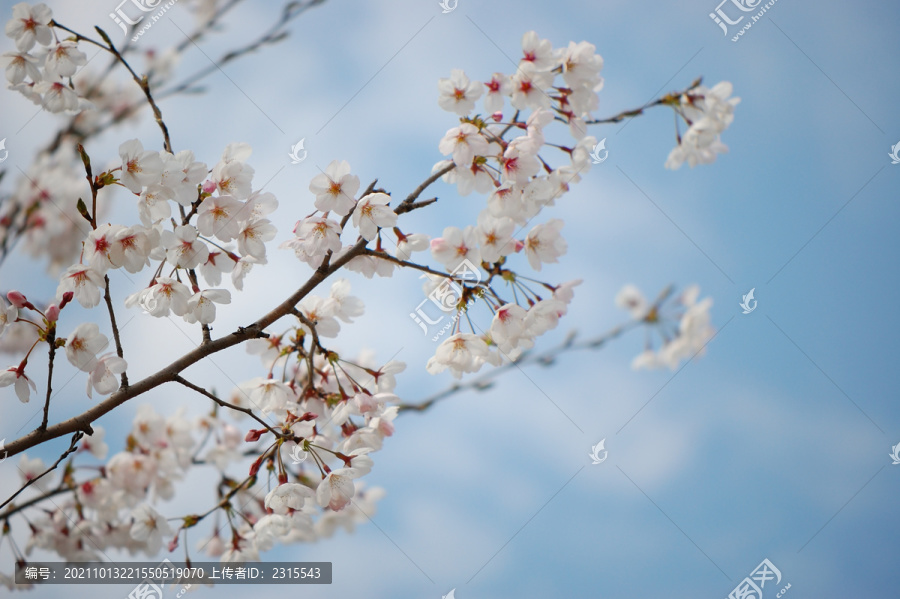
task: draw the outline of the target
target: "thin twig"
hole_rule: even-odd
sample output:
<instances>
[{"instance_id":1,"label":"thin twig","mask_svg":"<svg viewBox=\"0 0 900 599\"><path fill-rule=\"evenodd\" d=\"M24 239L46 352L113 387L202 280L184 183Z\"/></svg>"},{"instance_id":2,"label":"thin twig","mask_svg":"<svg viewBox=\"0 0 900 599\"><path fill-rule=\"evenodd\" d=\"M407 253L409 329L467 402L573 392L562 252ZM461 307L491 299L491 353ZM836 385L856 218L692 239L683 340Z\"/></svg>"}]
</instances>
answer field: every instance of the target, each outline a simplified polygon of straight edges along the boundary
<instances>
[{"instance_id":1,"label":"thin twig","mask_svg":"<svg viewBox=\"0 0 900 599\"><path fill-rule=\"evenodd\" d=\"M105 284L104 291L104 296L109 315L117 354L119 358L124 358L124 354L116 319L115 312L112 302L110 290L110 283L108 275L104 275L104 280ZM126 372L121 373L121 385L124 389L128 387L128 380Z\"/></svg>"},{"instance_id":2,"label":"thin twig","mask_svg":"<svg viewBox=\"0 0 900 599\"><path fill-rule=\"evenodd\" d=\"M47 335L47 341L49 348L47 387L46 396L43 413L42 423L39 430L46 430L48 424L49 414L49 408L52 391L52 384L53 372L56 350L56 332L54 323L50 323Z\"/></svg>"},{"instance_id":3,"label":"thin twig","mask_svg":"<svg viewBox=\"0 0 900 599\"><path fill-rule=\"evenodd\" d=\"M270 432L278 438L285 437L290 438L294 435L286 435L274 429L270 425L260 418L249 408L240 407L225 401L217 397L213 394L198 386L188 381L179 375L175 375L172 380L208 398L220 406L239 412L243 413L251 417L262 425Z\"/></svg>"},{"instance_id":4,"label":"thin twig","mask_svg":"<svg viewBox=\"0 0 900 599\"><path fill-rule=\"evenodd\" d=\"M511 361L464 382L455 383L445 389L426 398L417 403L404 403L398 404L400 412L412 411L423 412L439 401L463 391L470 390L483 391L491 387L495 379L506 372L524 365L537 364L548 366L561 354L569 351L589 349L596 349L630 329L643 323L639 320L634 320L618 326L599 336L583 341L575 343L577 332L572 331L560 345L540 353L525 351L515 360Z\"/></svg>"},{"instance_id":5,"label":"thin twig","mask_svg":"<svg viewBox=\"0 0 900 599\"><path fill-rule=\"evenodd\" d=\"M39 475L30 479L17 491L5 501L0 506L2 508L11 502L21 493L30 486L34 484L46 475L57 468L60 463L69 455L77 450L78 443L85 434L81 431L76 431L73 436L68 449L47 469Z\"/></svg>"}]
</instances>

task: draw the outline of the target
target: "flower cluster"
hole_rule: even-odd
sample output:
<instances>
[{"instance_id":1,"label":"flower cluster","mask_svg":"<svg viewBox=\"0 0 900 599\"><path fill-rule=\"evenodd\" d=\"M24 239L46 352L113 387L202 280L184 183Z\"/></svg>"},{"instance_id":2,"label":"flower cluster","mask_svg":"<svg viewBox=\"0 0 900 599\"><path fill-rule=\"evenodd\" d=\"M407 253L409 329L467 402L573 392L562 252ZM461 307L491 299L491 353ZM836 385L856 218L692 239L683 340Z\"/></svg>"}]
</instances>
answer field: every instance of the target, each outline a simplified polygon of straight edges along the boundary
<instances>
[{"instance_id":1,"label":"flower cluster","mask_svg":"<svg viewBox=\"0 0 900 599\"><path fill-rule=\"evenodd\" d=\"M52 12L44 3L31 6L24 2L14 5L12 19L6 23L5 34L15 41L17 52L8 52L3 54L6 69L5 73L11 89L18 91L30 100L50 112L78 112L90 104L80 97L66 79L72 77L79 67L86 65L86 56L78 47L77 41L58 41L51 28Z\"/></svg>"},{"instance_id":2,"label":"flower cluster","mask_svg":"<svg viewBox=\"0 0 900 599\"><path fill-rule=\"evenodd\" d=\"M254 560L278 543L311 542L369 518L383 492L362 483L374 466L373 457L393 434L402 402L395 392L403 362L378 362L370 351L349 357L330 344L366 310L346 279L334 277L326 294L313 295L303 288L248 327L214 340L209 327L233 294L223 287L223 274L238 291L254 265L266 265L277 199L254 187L249 145L232 142L212 167L187 150L172 152L166 126L148 90L169 72L174 55L148 56L150 73L139 84L156 113L166 150L147 149L137 138L120 144L116 166L95 174L86 150L66 136L99 128L101 115L75 117L52 151L43 153L0 211L0 250L6 252L10 232L25 233L28 253L48 257L58 283L55 301L41 310L17 290L0 299L0 348L24 353L24 359L0 373L0 387L10 387L24 403L41 383L25 373L32 351L45 342L50 362L46 386L53 389L53 359L65 360L86 378L86 396L118 394L105 404L137 395L140 384L130 384L110 289L111 270L137 275L146 285L123 302L154 318L180 317L204 336L196 355L208 355L241 342L262 361L262 373L232 388L227 401L182 377L184 366L175 361L152 385L180 385L212 401L214 409L196 418L182 409L168 418L147 405L139 407L123 449L108 459L104 430L92 422L81 423L69 449L105 462L84 477L68 458L57 486L42 459L20 456L21 483L58 497L27 521L30 533L25 555L36 549L52 551L69 561L92 561L111 548L153 556L165 546L171 552L203 520L214 515L214 530L197 548L228 563ZM334 160L308 184L314 210L296 223L293 237L281 245L315 270L309 290L344 269L372 278L408 268L424 272L423 292L442 312L456 312L448 334L425 364L428 372L459 376L521 357L566 314L580 280L554 284L532 278L569 251L561 219L541 215L589 171L596 138L586 134L603 85L603 61L592 44L571 42L560 49L531 31L522 38L522 57L513 74L494 73L488 82L471 81L460 69L438 83L438 105L459 118L436 145L445 158L434 165L431 177L401 203L374 183L364 190L347 161ZM132 111L135 95L111 85L103 76L71 78L86 61L77 44L81 34L59 42L53 28L72 31L55 22L46 5L17 4L5 30L18 49L5 55L9 85L52 112L81 110L93 99L115 123ZM635 358L634 367L671 366L702 351L711 336L710 301L691 288L672 306L648 302L631 286L616 299L636 320L659 331L664 344ZM722 148L719 135L734 119L730 85L723 83L709 89L697 85L666 100L690 126L666 166L711 162ZM417 200L423 190L441 179L462 196L483 195L475 220L446 226L438 237L401 229L400 217L438 200ZM203 465L218 470L217 503L203 513L168 519L157 503L174 498L175 484ZM105 222L104 198L114 188L136 200L136 219L125 223ZM112 335L90 320L61 325L60 313L73 300L88 310L105 304ZM413 255L427 252L434 265L413 262ZM3 522L32 504L9 507ZM42 431L48 432L49 390ZM476 304L488 318L469 312Z\"/></svg>"},{"instance_id":3,"label":"flower cluster","mask_svg":"<svg viewBox=\"0 0 900 599\"><path fill-rule=\"evenodd\" d=\"M688 287L670 304L664 304L668 292L652 304L647 301L639 289L632 285L627 285L616 295L616 304L621 308L628 310L633 320L644 324L662 339L662 346L657 350L652 349L652 336L648 335L645 350L633 359L632 366L635 369L645 368L650 369L667 367L674 370L682 360L688 360L705 352L705 347L716 332L711 323L710 310L714 301L709 297L699 300L700 288L695 285Z\"/></svg>"},{"instance_id":4,"label":"flower cluster","mask_svg":"<svg viewBox=\"0 0 900 599\"><path fill-rule=\"evenodd\" d=\"M688 125L688 129L679 138L679 145L672 150L665 164L665 168L678 169L686 161L692 168L698 164L709 164L715 161L717 154L727 152L727 146L721 142L720 135L734 120L734 107L740 102L740 98L732 97L733 88L731 83L724 81L710 88L700 85L694 87L680 97L675 109Z\"/></svg>"},{"instance_id":5,"label":"flower cluster","mask_svg":"<svg viewBox=\"0 0 900 599\"><path fill-rule=\"evenodd\" d=\"M439 144L439 150L451 158L437 163L432 172L444 172L443 180L455 185L460 196L476 192L488 197L474 225L445 228L441 237L430 240L431 256L452 275L462 267L484 269L486 278L479 272L473 285L489 291L478 296L490 308L494 319L483 330L474 325L470 333L461 332L458 319L455 333L442 342L427 368L434 374L448 369L455 376L479 370L484 363L499 364L504 358L513 359L534 344L534 339L557 325L559 317L565 314L577 280L561 285L540 284L551 292L550 298L537 294L507 263L514 254L523 253L532 270L541 271L544 264L556 263L568 248L561 232L564 223L558 218L531 225L545 207L551 206L590 169L590 151L598 140L586 134L586 124L599 101L603 61L592 44L570 42L566 48L553 48L551 42L530 31L521 38L523 55L514 74L494 73L487 83L472 82L460 69L439 82L439 106L460 116L460 124L450 129ZM424 287L427 296L455 281L464 287L457 295L457 309L469 310L465 281L452 277L431 277ZM554 121L566 124L570 142L548 141ZM550 147L560 148L567 161L553 168L541 152ZM512 301L504 300L490 284L495 279L505 281L512 290ZM488 119L471 115L483 94ZM519 134L507 140L510 131ZM512 109L506 112L507 98Z\"/></svg>"}]
</instances>

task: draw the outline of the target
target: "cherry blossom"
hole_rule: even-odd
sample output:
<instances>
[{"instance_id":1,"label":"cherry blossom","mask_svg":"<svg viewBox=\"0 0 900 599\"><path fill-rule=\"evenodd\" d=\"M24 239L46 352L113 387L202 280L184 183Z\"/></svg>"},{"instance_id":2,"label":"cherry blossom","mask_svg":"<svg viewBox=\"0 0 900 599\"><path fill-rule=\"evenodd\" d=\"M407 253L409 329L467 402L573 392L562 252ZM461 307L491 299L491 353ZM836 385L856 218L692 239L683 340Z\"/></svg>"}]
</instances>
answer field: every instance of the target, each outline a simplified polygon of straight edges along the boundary
<instances>
[{"instance_id":1,"label":"cherry blossom","mask_svg":"<svg viewBox=\"0 0 900 599\"><path fill-rule=\"evenodd\" d=\"M51 113L68 112L79 110L79 99L77 94L63 81L43 80L34 84L34 92L41 94L42 98L41 102L43 107Z\"/></svg>"},{"instance_id":2,"label":"cherry blossom","mask_svg":"<svg viewBox=\"0 0 900 599\"><path fill-rule=\"evenodd\" d=\"M174 533L165 518L147 504L142 504L131 513L134 521L129 531L131 538L146 543L146 550L149 555L154 555L161 549L163 538L170 536Z\"/></svg>"},{"instance_id":3,"label":"cherry blossom","mask_svg":"<svg viewBox=\"0 0 900 599\"><path fill-rule=\"evenodd\" d=\"M546 39L540 39L538 35L535 31L529 31L524 34L521 41L523 53L522 63L529 63L538 71L549 71L556 67L559 62L557 54L559 53L554 50L550 41Z\"/></svg>"},{"instance_id":4,"label":"cherry blossom","mask_svg":"<svg viewBox=\"0 0 900 599\"><path fill-rule=\"evenodd\" d=\"M430 245L430 240L427 235L419 233L414 233L405 235L398 233L398 240L395 254L398 259L405 260L411 260L413 252L420 252L429 249Z\"/></svg>"},{"instance_id":5,"label":"cherry blossom","mask_svg":"<svg viewBox=\"0 0 900 599\"><path fill-rule=\"evenodd\" d=\"M336 318L336 309L339 305L336 301L330 298L326 299L318 296L310 295L303 299L300 303L298 307L300 311L308 320L314 324L319 336L332 338L337 336L340 329L340 325ZM300 327L311 333L308 326L304 323Z\"/></svg>"},{"instance_id":6,"label":"cherry blossom","mask_svg":"<svg viewBox=\"0 0 900 599\"><path fill-rule=\"evenodd\" d=\"M452 273L463 261L468 261L477 267L481 262L481 255L478 242L478 237L475 227L469 225L463 230L452 226L444 228L442 236L431 241L431 252L434 259L440 262Z\"/></svg>"},{"instance_id":7,"label":"cherry blossom","mask_svg":"<svg viewBox=\"0 0 900 599\"><path fill-rule=\"evenodd\" d=\"M477 82L470 81L463 71L459 69L452 69L450 78L443 78L439 80L438 87L440 93L438 104L443 109L464 116L470 113L475 107L475 101L479 99L483 92L482 86Z\"/></svg>"},{"instance_id":8,"label":"cherry blossom","mask_svg":"<svg viewBox=\"0 0 900 599\"><path fill-rule=\"evenodd\" d=\"M97 354L108 346L109 340L105 335L99 332L99 327L93 323L82 323L68 336L65 348L67 358L72 365L84 372L91 372L97 365Z\"/></svg>"},{"instance_id":9,"label":"cherry blossom","mask_svg":"<svg viewBox=\"0 0 900 599\"><path fill-rule=\"evenodd\" d=\"M206 243L199 239L197 229L191 225L183 225L175 228L174 232L166 230L160 235L160 242L166 249L166 260L171 264L178 267L192 269L207 261L209 251Z\"/></svg>"},{"instance_id":10,"label":"cherry blossom","mask_svg":"<svg viewBox=\"0 0 900 599\"><path fill-rule=\"evenodd\" d=\"M505 101L505 97L511 94L511 90L509 76L501 73L494 73L490 81L484 84L487 89L484 101L485 110L490 113L496 113L502 111Z\"/></svg>"},{"instance_id":11,"label":"cherry blossom","mask_svg":"<svg viewBox=\"0 0 900 599\"><path fill-rule=\"evenodd\" d=\"M316 208L324 212L333 211L342 216L349 214L355 204L355 196L359 189L360 183L359 177L351 174L351 168L347 161L333 160L324 171L312 179L309 185L309 191L316 196L315 201Z\"/></svg>"},{"instance_id":12,"label":"cherry blossom","mask_svg":"<svg viewBox=\"0 0 900 599\"><path fill-rule=\"evenodd\" d=\"M286 483L278 486L273 489L266 495L264 503L266 508L277 514L287 514L293 511L298 511L302 509L307 499L315 497L315 492L307 486L296 483Z\"/></svg>"},{"instance_id":13,"label":"cherry blossom","mask_svg":"<svg viewBox=\"0 0 900 599\"><path fill-rule=\"evenodd\" d=\"M46 46L52 43L52 31L48 25L52 19L52 12L45 4L41 3L31 6L24 2L12 6L13 15L11 20L6 23L5 30L6 35L14 40L17 48L21 52L28 52L36 43Z\"/></svg>"},{"instance_id":14,"label":"cherry blossom","mask_svg":"<svg viewBox=\"0 0 900 599\"><path fill-rule=\"evenodd\" d=\"M81 442L80 448L89 452L96 458L100 460L105 460L109 449L108 444L104 442L105 434L105 429L101 426L93 424L93 433L84 437Z\"/></svg>"},{"instance_id":15,"label":"cherry blossom","mask_svg":"<svg viewBox=\"0 0 900 599\"><path fill-rule=\"evenodd\" d=\"M349 295L351 286L348 280L342 278L335 281L332 285L330 291L329 298L335 317L347 323L352 323L354 318L362 315L365 309L363 301L357 297Z\"/></svg>"},{"instance_id":16,"label":"cherry blossom","mask_svg":"<svg viewBox=\"0 0 900 599\"><path fill-rule=\"evenodd\" d=\"M0 387L4 387L12 385L19 400L23 403L27 403L30 399L30 391L36 391L36 385L24 372L24 366L13 366L4 371L0 372Z\"/></svg>"},{"instance_id":17,"label":"cherry blossom","mask_svg":"<svg viewBox=\"0 0 900 599\"><path fill-rule=\"evenodd\" d=\"M397 215L388 205L391 199L389 195L382 193L372 193L361 198L354 209L352 218L354 226L358 228L361 236L368 240L374 239L380 227L393 227L397 221Z\"/></svg>"},{"instance_id":18,"label":"cherry blossom","mask_svg":"<svg viewBox=\"0 0 900 599\"><path fill-rule=\"evenodd\" d=\"M426 368L429 373L434 374L450 369L452 375L456 378L461 378L463 373L474 372L478 371L488 357L488 347L484 339L478 335L466 333L457 333L444 340L437 349L434 356L429 359Z\"/></svg>"},{"instance_id":19,"label":"cherry blossom","mask_svg":"<svg viewBox=\"0 0 900 599\"><path fill-rule=\"evenodd\" d=\"M84 244L84 249L83 258L93 270L101 274L105 274L109 268L115 268L110 256L114 244L115 235L119 230L125 228L120 225L103 224L99 226L89 234Z\"/></svg>"},{"instance_id":20,"label":"cherry blossom","mask_svg":"<svg viewBox=\"0 0 900 599\"><path fill-rule=\"evenodd\" d=\"M57 301L61 300L65 292L74 292L74 297L84 308L92 308L100 302L100 289L105 284L102 274L91 268L80 264L76 264L69 267L60 279L60 283L57 289Z\"/></svg>"},{"instance_id":21,"label":"cherry blossom","mask_svg":"<svg viewBox=\"0 0 900 599\"><path fill-rule=\"evenodd\" d=\"M513 107L522 110L529 108L549 108L552 100L545 90L550 87L553 80L553 74L543 71L538 71L534 64L529 62L523 62L511 79L510 85L513 91L510 101Z\"/></svg>"},{"instance_id":22,"label":"cherry blossom","mask_svg":"<svg viewBox=\"0 0 900 599\"><path fill-rule=\"evenodd\" d=\"M119 379L115 376L124 373L127 367L126 361L122 358L112 353L108 353L99 358L90 374L87 385L86 390L88 397L92 397L92 389L97 391L100 395L107 395L116 391L119 387Z\"/></svg>"},{"instance_id":23,"label":"cherry blossom","mask_svg":"<svg viewBox=\"0 0 900 599\"><path fill-rule=\"evenodd\" d=\"M138 195L144 186L160 182L163 169L163 164L158 152L144 150L140 140L132 139L120 145L119 152L122 162L120 183Z\"/></svg>"},{"instance_id":24,"label":"cherry blossom","mask_svg":"<svg viewBox=\"0 0 900 599\"><path fill-rule=\"evenodd\" d=\"M342 468L328 473L319 484L316 490L316 500L321 507L327 507L334 511L339 511L345 508L353 498L355 494L355 487L353 481L357 476L358 472L351 468Z\"/></svg>"},{"instance_id":25,"label":"cherry blossom","mask_svg":"<svg viewBox=\"0 0 900 599\"><path fill-rule=\"evenodd\" d=\"M164 151L160 153L163 166L160 183L170 191L174 200L185 207L198 199L198 185L205 179L207 172L207 165L202 162L195 161L193 152L189 150L183 150L173 155Z\"/></svg>"},{"instance_id":26,"label":"cherry blossom","mask_svg":"<svg viewBox=\"0 0 900 599\"><path fill-rule=\"evenodd\" d=\"M298 222L294 230L296 237L284 243L279 247L293 249L296 255L301 261L313 264L320 262L329 251L335 253L342 248L340 239L341 229L338 223L324 216L312 216Z\"/></svg>"},{"instance_id":27,"label":"cherry blossom","mask_svg":"<svg viewBox=\"0 0 900 599\"><path fill-rule=\"evenodd\" d=\"M114 233L112 243L108 253L110 263L116 267L124 267L127 272L134 273L140 272L146 266L150 264L149 257L153 249L158 246L160 236L158 231L152 228L148 229L139 225L135 225L131 227L119 227Z\"/></svg>"},{"instance_id":28,"label":"cherry blossom","mask_svg":"<svg viewBox=\"0 0 900 599\"><path fill-rule=\"evenodd\" d=\"M560 230L564 223L559 219L552 219L546 223L535 226L526 237L524 250L530 264L535 270L540 271L543 263L556 263L558 257L564 254L567 250L567 244L560 234Z\"/></svg>"},{"instance_id":29,"label":"cherry blossom","mask_svg":"<svg viewBox=\"0 0 900 599\"><path fill-rule=\"evenodd\" d=\"M634 319L640 319L644 318L650 308L644 296L636 286L630 284L623 287L617 294L615 298L615 302L618 307L628 310Z\"/></svg>"},{"instance_id":30,"label":"cherry blossom","mask_svg":"<svg viewBox=\"0 0 900 599\"><path fill-rule=\"evenodd\" d=\"M2 55L2 61L5 65L5 74L8 82L12 85L16 85L22 83L27 76L32 82L37 82L41 81L42 77L41 73L37 66L38 63L37 59L26 52L7 52Z\"/></svg>"},{"instance_id":31,"label":"cherry blossom","mask_svg":"<svg viewBox=\"0 0 900 599\"><path fill-rule=\"evenodd\" d=\"M187 302L187 311L184 315L184 320L190 323L200 322L202 324L210 324L216 319L216 309L215 304L229 304L231 301L231 294L227 290L219 289L208 289L194 294Z\"/></svg>"},{"instance_id":32,"label":"cherry blossom","mask_svg":"<svg viewBox=\"0 0 900 599\"><path fill-rule=\"evenodd\" d=\"M209 237L215 237L226 242L233 240L238 235L241 223L237 218L239 211L244 205L229 195L220 195L206 198L202 203L197 211L197 228L202 235Z\"/></svg>"},{"instance_id":33,"label":"cherry blossom","mask_svg":"<svg viewBox=\"0 0 900 599\"><path fill-rule=\"evenodd\" d=\"M28 458L26 454L23 454L18 463L19 475L24 483L35 479L47 470L46 465L41 457L32 458ZM52 473L42 477L33 484L33 486L43 491L48 490L53 479Z\"/></svg>"},{"instance_id":34,"label":"cherry blossom","mask_svg":"<svg viewBox=\"0 0 900 599\"><path fill-rule=\"evenodd\" d=\"M187 303L191 295L189 288L175 279L168 277L158 277L153 285L130 296L126 300L127 308L138 304L151 315L157 317L168 316L170 312L182 317L187 311L188 307Z\"/></svg>"},{"instance_id":35,"label":"cherry blossom","mask_svg":"<svg viewBox=\"0 0 900 599\"><path fill-rule=\"evenodd\" d=\"M138 202L139 216L141 221L144 226L149 227L171 217L171 207L168 200L172 198L172 189L157 183L149 185L142 190L139 196Z\"/></svg>"},{"instance_id":36,"label":"cherry blossom","mask_svg":"<svg viewBox=\"0 0 900 599\"><path fill-rule=\"evenodd\" d=\"M489 149L488 141L482 136L477 127L469 123L464 123L457 127L450 129L439 144L438 149L445 155L452 154L454 163L459 166L468 167L476 155L485 155Z\"/></svg>"},{"instance_id":37,"label":"cherry blossom","mask_svg":"<svg viewBox=\"0 0 900 599\"><path fill-rule=\"evenodd\" d=\"M486 212L482 212L479 216L476 231L479 237L478 241L482 260L486 262L497 262L504 256L514 253L517 249L517 242L513 237L516 227L512 219L505 217L495 217Z\"/></svg>"},{"instance_id":38,"label":"cherry blossom","mask_svg":"<svg viewBox=\"0 0 900 599\"><path fill-rule=\"evenodd\" d=\"M252 189L252 178L255 170L249 165L237 159L229 161L222 160L212 169L211 180L216 186L220 194L230 195L239 200L245 200L250 196Z\"/></svg>"},{"instance_id":39,"label":"cherry blossom","mask_svg":"<svg viewBox=\"0 0 900 599\"><path fill-rule=\"evenodd\" d=\"M1 337L7 328L16 321L18 314L18 310L14 305L8 304L4 298L0 297L0 335Z\"/></svg>"},{"instance_id":40,"label":"cherry blossom","mask_svg":"<svg viewBox=\"0 0 900 599\"><path fill-rule=\"evenodd\" d=\"M266 248L265 243L273 239L277 233L276 229L269 219L262 219L254 221L250 221L243 224L237 234L237 239L238 251L245 256L250 256L262 262L266 260Z\"/></svg>"},{"instance_id":41,"label":"cherry blossom","mask_svg":"<svg viewBox=\"0 0 900 599\"><path fill-rule=\"evenodd\" d=\"M717 125L712 119L704 117L692 124L682 137L678 146L672 150L665 164L666 168L677 170L685 161L692 168L699 164L712 164L716 159L717 154L728 152L727 146L721 142L717 129Z\"/></svg>"},{"instance_id":42,"label":"cherry blossom","mask_svg":"<svg viewBox=\"0 0 900 599\"><path fill-rule=\"evenodd\" d=\"M51 48L46 57L44 66L47 73L52 77L69 77L73 75L79 66L84 66L86 63L86 55L79 50L76 42L64 41L59 43L53 48Z\"/></svg>"}]
</instances>

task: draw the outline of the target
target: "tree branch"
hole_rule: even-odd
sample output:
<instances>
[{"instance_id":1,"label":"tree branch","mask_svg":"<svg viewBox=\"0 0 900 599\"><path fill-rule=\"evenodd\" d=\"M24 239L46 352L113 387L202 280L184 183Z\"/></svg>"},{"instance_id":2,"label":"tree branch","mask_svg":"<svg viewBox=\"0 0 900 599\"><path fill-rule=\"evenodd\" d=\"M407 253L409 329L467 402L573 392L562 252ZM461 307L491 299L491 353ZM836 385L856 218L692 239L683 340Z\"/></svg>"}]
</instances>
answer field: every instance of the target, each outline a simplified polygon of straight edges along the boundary
<instances>
[{"instance_id":1,"label":"tree branch","mask_svg":"<svg viewBox=\"0 0 900 599\"><path fill-rule=\"evenodd\" d=\"M70 454L77 450L78 441L85 435L82 431L77 431L73 436L68 449L46 470L39 475L29 480L16 492L0 505L1 508L12 502L17 496L30 486L58 467L59 464ZM44 499L46 496L42 496Z\"/></svg>"},{"instance_id":2,"label":"tree branch","mask_svg":"<svg viewBox=\"0 0 900 599\"><path fill-rule=\"evenodd\" d=\"M220 406L236 411L241 412L253 418L270 432L278 438L285 437L292 438L294 435L286 435L274 429L268 424L260 418L249 408L243 408L222 400L204 389L188 381L179 375L175 375L172 380L208 398Z\"/></svg>"},{"instance_id":3,"label":"tree branch","mask_svg":"<svg viewBox=\"0 0 900 599\"><path fill-rule=\"evenodd\" d=\"M453 384L445 389L413 404L404 403L398 404L400 412L414 411L423 412L441 400L467 390L483 391L492 387L496 378L508 371L525 365L534 364L545 366L551 365L559 355L569 351L589 349L596 349L630 329L643 323L639 320L634 320L618 326L599 336L576 343L577 331L572 331L560 345L540 353L529 351L524 352L515 360L506 363L469 380Z\"/></svg>"}]
</instances>

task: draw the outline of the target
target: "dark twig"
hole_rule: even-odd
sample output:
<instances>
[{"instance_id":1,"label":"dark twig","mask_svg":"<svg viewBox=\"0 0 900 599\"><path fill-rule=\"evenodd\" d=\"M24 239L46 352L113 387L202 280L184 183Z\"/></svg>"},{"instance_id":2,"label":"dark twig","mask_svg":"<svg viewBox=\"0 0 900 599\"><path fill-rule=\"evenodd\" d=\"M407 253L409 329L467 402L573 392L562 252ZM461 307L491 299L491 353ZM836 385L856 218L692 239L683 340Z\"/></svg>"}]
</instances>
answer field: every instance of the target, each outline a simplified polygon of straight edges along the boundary
<instances>
[{"instance_id":1,"label":"dark twig","mask_svg":"<svg viewBox=\"0 0 900 599\"><path fill-rule=\"evenodd\" d=\"M0 505L1 509L10 503L21 493L30 486L34 484L46 475L57 468L60 463L70 454L77 450L78 443L85 434L81 431L76 431L73 436L68 449L47 469L39 475L30 479L17 491Z\"/></svg>"}]
</instances>

